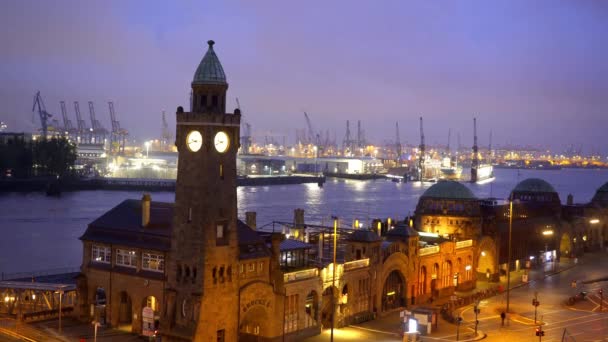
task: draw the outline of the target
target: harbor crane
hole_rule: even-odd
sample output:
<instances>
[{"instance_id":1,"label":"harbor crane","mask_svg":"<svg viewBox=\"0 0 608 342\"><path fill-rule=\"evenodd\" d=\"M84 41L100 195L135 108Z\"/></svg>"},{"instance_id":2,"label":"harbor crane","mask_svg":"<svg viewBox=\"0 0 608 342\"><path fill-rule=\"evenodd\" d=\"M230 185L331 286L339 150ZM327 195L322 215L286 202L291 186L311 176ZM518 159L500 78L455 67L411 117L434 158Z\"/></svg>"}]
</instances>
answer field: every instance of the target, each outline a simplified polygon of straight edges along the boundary
<instances>
[{"instance_id":1,"label":"harbor crane","mask_svg":"<svg viewBox=\"0 0 608 342\"><path fill-rule=\"evenodd\" d=\"M419 182L423 180L425 164L425 139L423 129L423 118L421 117L419 118L420 126L420 139L419 152L420 154L418 162Z\"/></svg>"},{"instance_id":2,"label":"harbor crane","mask_svg":"<svg viewBox=\"0 0 608 342\"><path fill-rule=\"evenodd\" d=\"M80 112L79 105L78 101L74 101L74 105L75 113L77 120L78 133L83 142L88 143L90 143L91 132L90 131L86 126L86 122L85 121L82 117Z\"/></svg>"},{"instance_id":3,"label":"harbor crane","mask_svg":"<svg viewBox=\"0 0 608 342\"><path fill-rule=\"evenodd\" d=\"M250 152L250 148L252 144L251 128L251 124L250 123L245 121L244 118L239 99L238 100L238 96L236 99L237 107L241 113L241 114L243 118L242 122L244 127L243 134L241 137L241 154L249 154Z\"/></svg>"},{"instance_id":4,"label":"harbor crane","mask_svg":"<svg viewBox=\"0 0 608 342\"><path fill-rule=\"evenodd\" d=\"M94 105L92 101L88 102L91 124L92 122L92 131L94 138L94 143L104 143L106 137L107 131L100 123L96 118L94 109Z\"/></svg>"},{"instance_id":5,"label":"harbor crane","mask_svg":"<svg viewBox=\"0 0 608 342\"><path fill-rule=\"evenodd\" d=\"M169 146L173 143L171 142L172 138L173 138L167 122L166 117L165 111L162 111L162 125L161 134L162 150L165 151L169 151L170 147Z\"/></svg>"},{"instance_id":6,"label":"harbor crane","mask_svg":"<svg viewBox=\"0 0 608 342\"><path fill-rule=\"evenodd\" d=\"M53 115L47 112L43 101L39 91L35 94L33 104L32 111L33 115L36 111L36 107L40 119L42 135L43 139L46 139L47 137L49 127L48 126L48 121Z\"/></svg>"},{"instance_id":7,"label":"harbor crane","mask_svg":"<svg viewBox=\"0 0 608 342\"><path fill-rule=\"evenodd\" d=\"M477 182L478 177L477 173L479 166L478 149L477 130L476 119L474 116L473 120L474 128L474 137L473 146L472 148L473 154L471 162L471 182Z\"/></svg>"},{"instance_id":8,"label":"harbor crane","mask_svg":"<svg viewBox=\"0 0 608 342\"><path fill-rule=\"evenodd\" d=\"M78 131L73 125L71 120L69 118L67 112L65 101L60 101L60 104L62 115L64 127L64 131L71 137L75 137L77 135Z\"/></svg>"},{"instance_id":9,"label":"harbor crane","mask_svg":"<svg viewBox=\"0 0 608 342\"><path fill-rule=\"evenodd\" d=\"M399 165L401 164L402 148L402 147L400 139L400 134L398 122L397 121L395 126L396 130L396 139L395 143L396 151L396 159Z\"/></svg>"},{"instance_id":10,"label":"harbor crane","mask_svg":"<svg viewBox=\"0 0 608 342\"><path fill-rule=\"evenodd\" d=\"M126 137L128 135L128 131L120 127L120 122L116 118L113 102L111 101L108 102L112 128L111 135L111 142L110 151L116 151L120 154L124 153Z\"/></svg>"}]
</instances>

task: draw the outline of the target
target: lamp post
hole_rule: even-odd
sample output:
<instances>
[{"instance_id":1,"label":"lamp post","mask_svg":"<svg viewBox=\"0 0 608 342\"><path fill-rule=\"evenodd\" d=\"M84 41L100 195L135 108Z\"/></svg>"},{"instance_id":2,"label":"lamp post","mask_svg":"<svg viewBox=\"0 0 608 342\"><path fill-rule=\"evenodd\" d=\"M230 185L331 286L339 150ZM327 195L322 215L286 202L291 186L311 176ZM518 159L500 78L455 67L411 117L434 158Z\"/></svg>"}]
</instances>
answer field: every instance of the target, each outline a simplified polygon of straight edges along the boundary
<instances>
[{"instance_id":1,"label":"lamp post","mask_svg":"<svg viewBox=\"0 0 608 342\"><path fill-rule=\"evenodd\" d=\"M337 268L336 264L337 242L337 233L338 217L333 216L334 225L333 238L333 264L332 287L332 303L331 307L332 311L331 318L331 326L330 341L334 342L333 341L334 330L335 316L335 299L336 293L334 293L335 289L336 269Z\"/></svg>"},{"instance_id":2,"label":"lamp post","mask_svg":"<svg viewBox=\"0 0 608 342\"><path fill-rule=\"evenodd\" d=\"M479 298L478 300L475 301L474 311L475 313L475 336L477 336L478 323L479 323L478 319L478 315L480 312L479 306L480 302Z\"/></svg>"},{"instance_id":3,"label":"lamp post","mask_svg":"<svg viewBox=\"0 0 608 342\"><path fill-rule=\"evenodd\" d=\"M59 326L58 330L61 335L62 331L62 297L64 293L63 288L63 286L60 286L59 290L55 291L55 293L59 294L59 308L58 312L59 320Z\"/></svg>"},{"instance_id":4,"label":"lamp post","mask_svg":"<svg viewBox=\"0 0 608 342\"><path fill-rule=\"evenodd\" d=\"M459 328L461 324L462 320L462 317L458 316L460 317L457 317L457 328L456 341L459 341Z\"/></svg>"},{"instance_id":5,"label":"lamp post","mask_svg":"<svg viewBox=\"0 0 608 342\"><path fill-rule=\"evenodd\" d=\"M509 313L510 295L510 267L512 255L511 247L512 239L512 232L513 210L513 194L510 195L509 202L509 223L508 246L508 254L507 277L507 289L506 312Z\"/></svg>"}]
</instances>

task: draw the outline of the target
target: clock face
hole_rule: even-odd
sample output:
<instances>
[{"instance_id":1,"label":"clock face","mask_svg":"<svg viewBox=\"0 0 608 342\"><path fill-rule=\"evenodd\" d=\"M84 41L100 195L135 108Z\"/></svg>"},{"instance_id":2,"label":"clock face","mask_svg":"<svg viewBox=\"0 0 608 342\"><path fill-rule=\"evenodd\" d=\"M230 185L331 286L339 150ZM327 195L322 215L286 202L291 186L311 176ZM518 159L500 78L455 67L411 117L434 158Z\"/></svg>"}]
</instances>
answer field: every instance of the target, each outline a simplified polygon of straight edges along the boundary
<instances>
[{"instance_id":1,"label":"clock face","mask_svg":"<svg viewBox=\"0 0 608 342\"><path fill-rule=\"evenodd\" d=\"M215 135L214 142L215 147L218 152L222 153L226 151L229 147L229 138L228 136L225 132L221 131Z\"/></svg>"},{"instance_id":2,"label":"clock face","mask_svg":"<svg viewBox=\"0 0 608 342\"><path fill-rule=\"evenodd\" d=\"M200 132L195 130L188 133L186 140L187 147L193 152L197 152L201 148L202 144L202 136Z\"/></svg>"}]
</instances>

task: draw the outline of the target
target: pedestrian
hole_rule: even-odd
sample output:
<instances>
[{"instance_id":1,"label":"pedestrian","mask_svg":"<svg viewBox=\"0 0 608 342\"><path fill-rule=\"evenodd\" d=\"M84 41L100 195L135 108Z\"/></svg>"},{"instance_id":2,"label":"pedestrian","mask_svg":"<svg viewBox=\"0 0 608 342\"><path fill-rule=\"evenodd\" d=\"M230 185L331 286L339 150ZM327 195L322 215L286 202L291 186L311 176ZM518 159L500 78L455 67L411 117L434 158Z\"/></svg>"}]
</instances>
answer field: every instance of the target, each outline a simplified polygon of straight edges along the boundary
<instances>
[{"instance_id":1,"label":"pedestrian","mask_svg":"<svg viewBox=\"0 0 608 342\"><path fill-rule=\"evenodd\" d=\"M504 311L500 313L502 314L500 315L502 323L502 326L504 326L504 322L506 317L506 315Z\"/></svg>"}]
</instances>

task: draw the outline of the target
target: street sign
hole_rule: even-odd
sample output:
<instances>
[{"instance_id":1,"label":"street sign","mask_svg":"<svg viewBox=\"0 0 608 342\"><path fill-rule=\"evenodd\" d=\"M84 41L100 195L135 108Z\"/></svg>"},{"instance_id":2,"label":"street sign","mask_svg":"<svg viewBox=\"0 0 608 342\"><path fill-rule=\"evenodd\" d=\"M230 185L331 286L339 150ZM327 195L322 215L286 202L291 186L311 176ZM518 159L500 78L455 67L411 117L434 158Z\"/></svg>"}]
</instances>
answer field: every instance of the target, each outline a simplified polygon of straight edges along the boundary
<instances>
[{"instance_id":1,"label":"street sign","mask_svg":"<svg viewBox=\"0 0 608 342\"><path fill-rule=\"evenodd\" d=\"M154 336L154 312L152 308L148 307L144 307L142 310L142 335L145 336Z\"/></svg>"}]
</instances>

